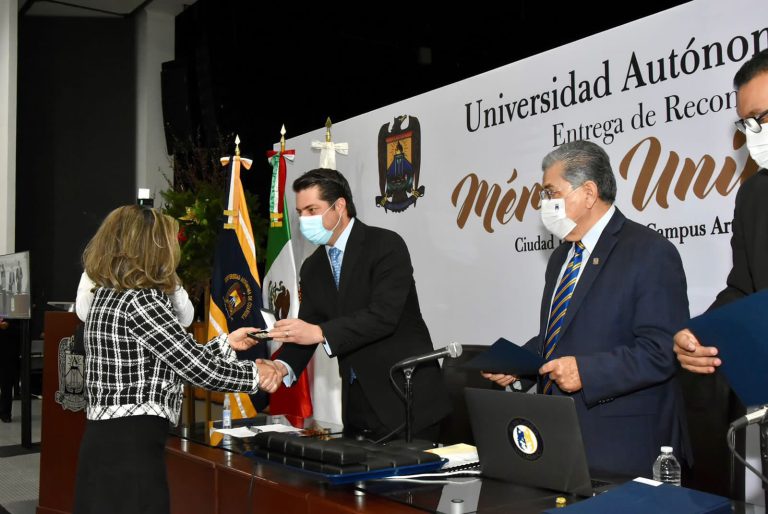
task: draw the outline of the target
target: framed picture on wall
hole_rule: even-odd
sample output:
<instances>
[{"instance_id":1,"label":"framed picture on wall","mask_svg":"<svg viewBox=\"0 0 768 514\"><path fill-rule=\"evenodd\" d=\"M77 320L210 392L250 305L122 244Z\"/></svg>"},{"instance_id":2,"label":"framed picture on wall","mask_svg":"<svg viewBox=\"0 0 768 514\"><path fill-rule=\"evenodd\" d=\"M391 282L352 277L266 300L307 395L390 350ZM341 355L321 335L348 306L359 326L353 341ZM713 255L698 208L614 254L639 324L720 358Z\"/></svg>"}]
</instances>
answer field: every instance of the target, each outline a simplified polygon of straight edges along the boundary
<instances>
[{"instance_id":1,"label":"framed picture on wall","mask_svg":"<svg viewBox=\"0 0 768 514\"><path fill-rule=\"evenodd\" d=\"M0 318L31 319L30 278L29 251L16 253L0 255Z\"/></svg>"}]
</instances>

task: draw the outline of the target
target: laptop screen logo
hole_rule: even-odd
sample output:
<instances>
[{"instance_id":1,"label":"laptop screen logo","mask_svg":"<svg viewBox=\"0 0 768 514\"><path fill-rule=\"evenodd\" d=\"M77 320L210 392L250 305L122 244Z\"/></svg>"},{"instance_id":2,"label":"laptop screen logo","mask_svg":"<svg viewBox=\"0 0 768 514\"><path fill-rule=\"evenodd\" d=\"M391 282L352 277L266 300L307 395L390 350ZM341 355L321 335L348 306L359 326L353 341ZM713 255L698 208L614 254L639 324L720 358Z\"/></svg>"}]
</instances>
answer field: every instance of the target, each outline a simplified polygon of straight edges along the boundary
<instances>
[{"instance_id":1,"label":"laptop screen logo","mask_svg":"<svg viewBox=\"0 0 768 514\"><path fill-rule=\"evenodd\" d=\"M539 431L534 424L527 420L522 418L515 418L508 424L508 436L513 447L518 455L527 460L536 460L542 455L543 449L543 442Z\"/></svg>"}]
</instances>

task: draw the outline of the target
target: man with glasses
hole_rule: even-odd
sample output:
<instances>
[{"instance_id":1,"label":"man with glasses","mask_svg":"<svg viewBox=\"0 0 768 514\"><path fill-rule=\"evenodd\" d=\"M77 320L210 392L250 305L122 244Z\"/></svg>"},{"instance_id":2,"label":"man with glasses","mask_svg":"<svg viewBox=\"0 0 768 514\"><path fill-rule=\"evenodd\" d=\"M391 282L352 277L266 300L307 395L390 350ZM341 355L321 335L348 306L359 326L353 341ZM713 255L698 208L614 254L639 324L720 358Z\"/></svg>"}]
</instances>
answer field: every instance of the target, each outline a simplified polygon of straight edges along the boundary
<instances>
[{"instance_id":1,"label":"man with glasses","mask_svg":"<svg viewBox=\"0 0 768 514\"><path fill-rule=\"evenodd\" d=\"M688 318L686 280L680 257L674 245L653 230L627 219L615 206L616 182L608 156L602 148L590 141L574 141L556 148L543 159L542 223L557 237L566 240L552 253L547 266L540 313L540 333L526 344L527 348L547 359L538 376L538 393L569 396L574 398L590 469L595 474L617 474L625 476L651 476L653 464L662 445L672 445L677 456L685 462L690 455L681 394L675 376L677 368L672 346L672 335ZM511 384L517 376L484 373L485 377L503 386Z\"/></svg>"},{"instance_id":2,"label":"man with glasses","mask_svg":"<svg viewBox=\"0 0 768 514\"><path fill-rule=\"evenodd\" d=\"M737 91L737 112L741 119L735 122L736 128L745 134L747 146L751 157L761 169L742 184L736 197L731 243L733 263L725 288L717 296L710 309L718 307L768 287L768 162L768 49L756 54L739 69L734 78L734 86ZM724 441L729 422L744 411L735 400L727 384L718 373L710 377L685 377L692 387L686 387L686 395L695 394L688 412L698 418L694 409L700 404L701 424L707 423L707 440L700 443L702 458L711 463L716 458L729 463L729 452ZM717 348L702 346L693 333L686 329L675 334L674 350L682 367L691 372L702 375L712 375L721 363ZM706 465L706 489L723 494L742 495L744 490L737 484L731 492L725 488L729 481L729 465ZM737 473L736 478L741 482L744 474ZM696 461L700 460L696 452Z\"/></svg>"},{"instance_id":3,"label":"man with glasses","mask_svg":"<svg viewBox=\"0 0 768 514\"><path fill-rule=\"evenodd\" d=\"M768 204L768 134L768 50L763 50L743 65L734 77L734 85L737 90L737 113L743 118L735 122L737 128L745 134L750 155L761 169L741 186L736 198L731 244L733 255L733 266L727 279L727 286L718 295L711 308L720 306L768 287ZM702 347L690 331L684 330L675 335L675 351L682 366L695 373L712 374L721 363L715 347Z\"/></svg>"}]
</instances>

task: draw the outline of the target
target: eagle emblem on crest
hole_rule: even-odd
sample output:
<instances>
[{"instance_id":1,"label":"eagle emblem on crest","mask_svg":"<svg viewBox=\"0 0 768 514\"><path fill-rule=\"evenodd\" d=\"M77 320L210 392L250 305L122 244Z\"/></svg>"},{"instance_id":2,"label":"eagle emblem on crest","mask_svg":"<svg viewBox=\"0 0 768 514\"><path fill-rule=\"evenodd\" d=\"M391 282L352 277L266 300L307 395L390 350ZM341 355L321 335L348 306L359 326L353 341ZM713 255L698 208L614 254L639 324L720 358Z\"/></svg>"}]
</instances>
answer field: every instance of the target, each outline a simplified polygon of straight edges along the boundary
<instances>
[{"instance_id":1,"label":"eagle emblem on crest","mask_svg":"<svg viewBox=\"0 0 768 514\"><path fill-rule=\"evenodd\" d=\"M378 163L380 195L375 198L377 207L382 207L387 211L402 212L410 206L415 204L417 199L425 195L425 187L419 184L421 160L421 136L419 120L415 116L402 115L395 118L392 123L385 123L380 129L378 137Z\"/></svg>"}]
</instances>

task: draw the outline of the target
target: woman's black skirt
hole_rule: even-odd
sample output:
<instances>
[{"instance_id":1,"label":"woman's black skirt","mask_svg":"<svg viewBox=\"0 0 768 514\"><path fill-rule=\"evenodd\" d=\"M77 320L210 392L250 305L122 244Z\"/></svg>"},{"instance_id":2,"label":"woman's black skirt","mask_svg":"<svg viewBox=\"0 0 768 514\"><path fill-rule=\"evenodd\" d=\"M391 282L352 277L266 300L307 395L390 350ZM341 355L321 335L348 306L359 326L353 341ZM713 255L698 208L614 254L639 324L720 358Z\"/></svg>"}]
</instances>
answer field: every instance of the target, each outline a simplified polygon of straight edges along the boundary
<instances>
[{"instance_id":1,"label":"woman's black skirt","mask_svg":"<svg viewBox=\"0 0 768 514\"><path fill-rule=\"evenodd\" d=\"M151 514L166 514L170 512L165 459L165 447L169 425L168 420L157 416L141 415L94 421L89 420L80 447L76 484L74 514L81 514Z\"/></svg>"}]
</instances>

